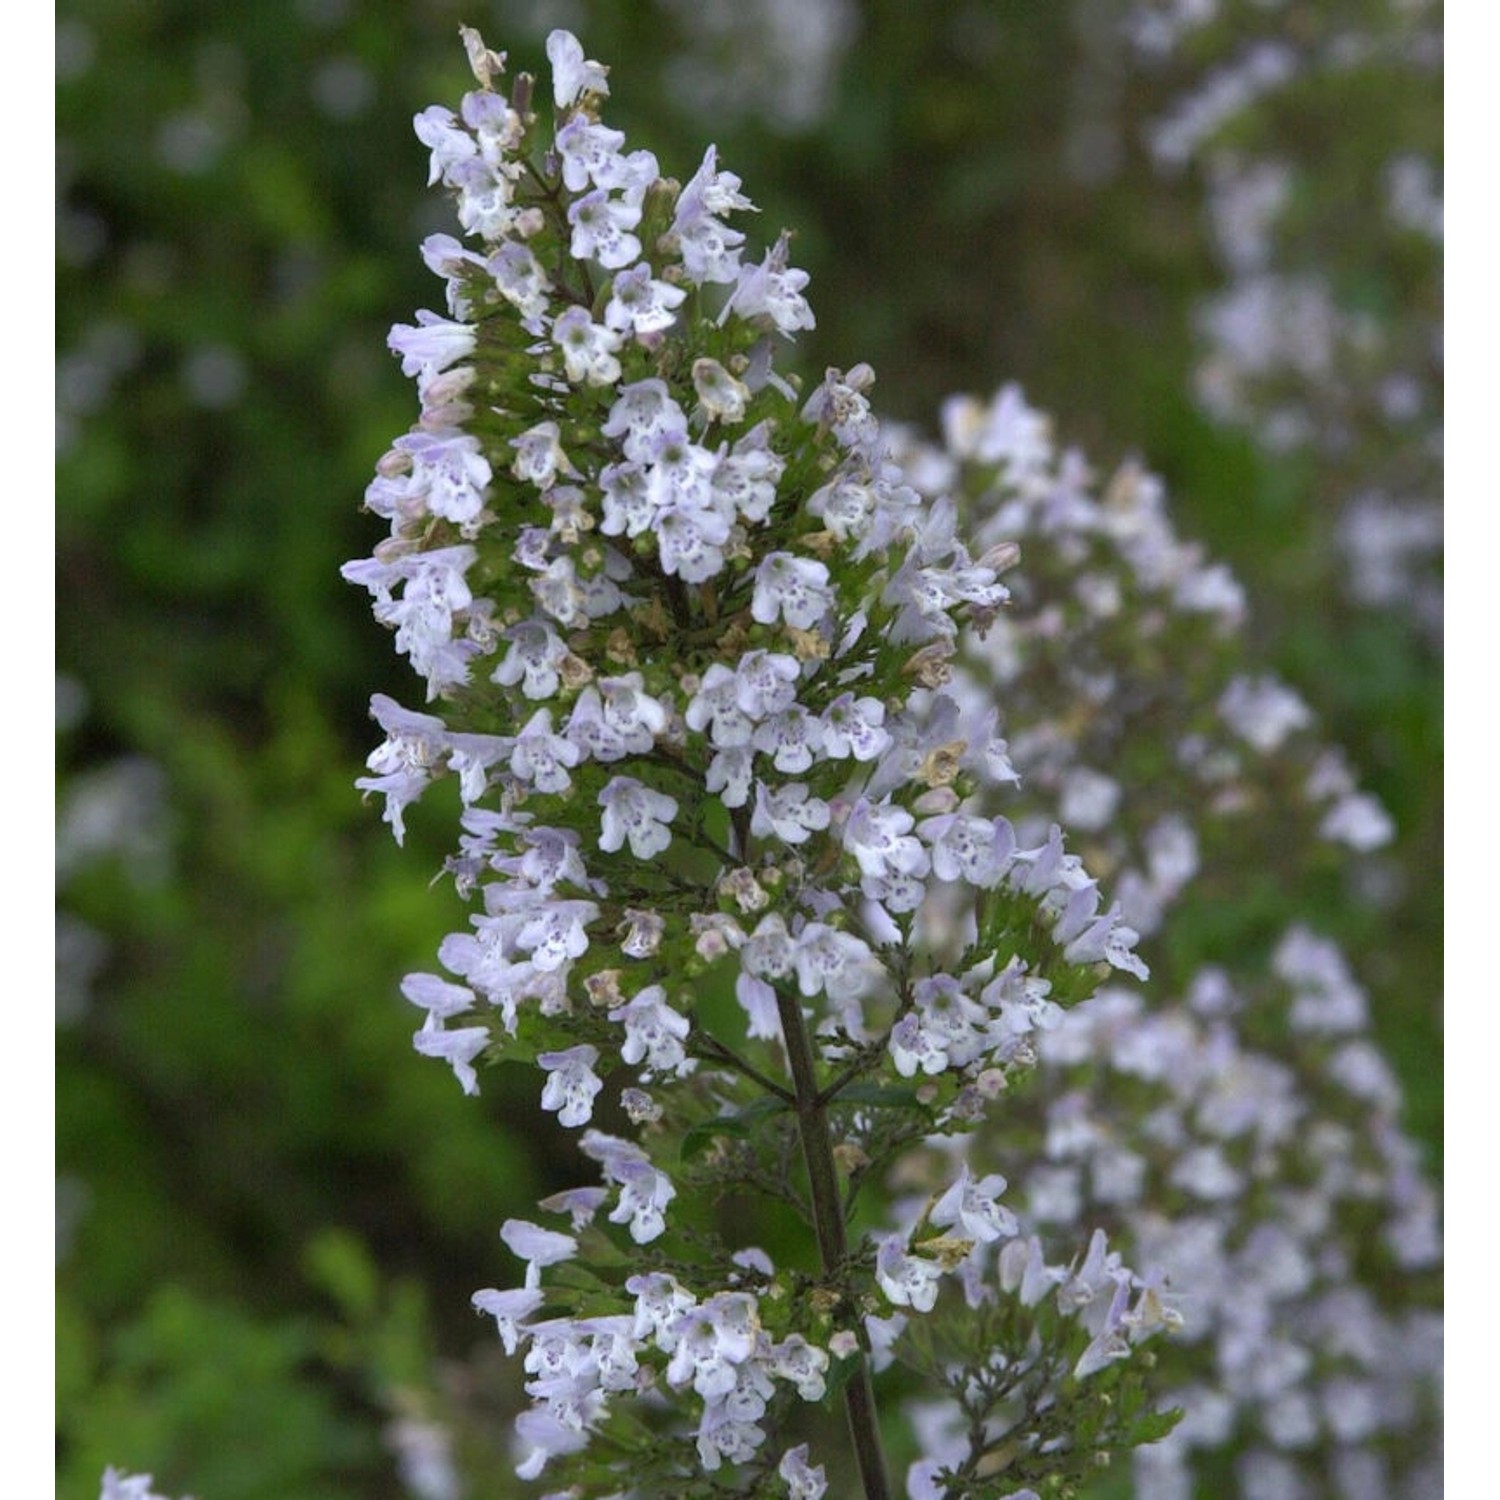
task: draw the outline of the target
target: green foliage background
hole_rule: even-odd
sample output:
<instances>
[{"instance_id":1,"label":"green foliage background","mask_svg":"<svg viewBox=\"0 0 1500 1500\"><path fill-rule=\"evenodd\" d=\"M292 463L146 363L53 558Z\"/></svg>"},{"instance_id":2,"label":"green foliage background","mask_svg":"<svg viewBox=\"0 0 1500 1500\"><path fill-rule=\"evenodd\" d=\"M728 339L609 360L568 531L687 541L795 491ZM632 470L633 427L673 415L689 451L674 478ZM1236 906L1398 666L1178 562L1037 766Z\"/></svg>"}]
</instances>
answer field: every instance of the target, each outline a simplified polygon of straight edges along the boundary
<instances>
[{"instance_id":1,"label":"green foliage background","mask_svg":"<svg viewBox=\"0 0 1500 1500\"><path fill-rule=\"evenodd\" d=\"M373 461L413 417L415 399L383 345L388 324L438 300L415 246L448 221L408 122L468 86L455 28L474 23L519 66L541 67L545 31L566 24L615 69L610 118L685 178L711 138L763 210L761 227L795 226L820 325L804 342L807 369L872 361L884 412L931 426L941 396L1015 380L1103 465L1136 450L1168 480L1182 531L1203 537L1250 585L1262 652L1316 707L1398 821L1397 901L1379 916L1332 890L1312 917L1355 945L1420 1136L1438 1153L1439 662L1406 622L1345 604L1327 546L1325 476L1209 425L1190 399L1190 307L1216 280L1192 178L1164 183L1146 163L1139 136L1167 86L1124 74L1098 39L1118 5L875 1L858 8L858 29L818 123L695 116L668 80L688 41L673 13L652 4L263 0L237 7L153 0L76 0L59 11L59 255L58 669L83 692L57 741L67 867L60 903L106 941L82 1004L67 1006L57 1037L59 1495L88 1500L106 1463L155 1472L160 1488L212 1500L398 1496L402 1491L381 1431L394 1412L420 1413L434 1390L481 1387L495 1338L468 1310L469 1292L507 1276L498 1224L573 1177L570 1148L537 1120L534 1084L503 1069L468 1101L444 1067L415 1058L397 981L464 919L448 890L426 886L445 854L453 807L436 794L414 812L404 853L350 786L376 737L365 707L374 690L416 704L410 680L337 566L370 550L379 528L357 509ZM1402 133L1435 147L1442 123L1436 85L1376 78L1296 128L1323 132L1331 176ZM143 826L111 851L90 843L77 808L122 800ZM1402 283L1357 258L1399 315ZM151 774L111 783L122 762Z\"/></svg>"}]
</instances>

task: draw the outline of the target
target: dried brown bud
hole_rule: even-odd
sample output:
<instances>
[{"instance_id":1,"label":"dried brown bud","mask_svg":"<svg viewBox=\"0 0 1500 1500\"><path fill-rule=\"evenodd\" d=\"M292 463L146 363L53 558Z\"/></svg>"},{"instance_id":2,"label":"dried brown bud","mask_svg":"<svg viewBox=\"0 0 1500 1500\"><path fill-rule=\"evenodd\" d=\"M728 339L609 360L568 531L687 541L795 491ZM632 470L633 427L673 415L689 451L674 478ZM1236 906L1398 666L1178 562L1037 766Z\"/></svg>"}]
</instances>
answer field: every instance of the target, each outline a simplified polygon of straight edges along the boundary
<instances>
[{"instance_id":1,"label":"dried brown bud","mask_svg":"<svg viewBox=\"0 0 1500 1500\"><path fill-rule=\"evenodd\" d=\"M914 677L921 686L935 689L947 683L951 677L950 660L956 650L950 641L940 640L923 647L915 653L902 667L903 674Z\"/></svg>"},{"instance_id":2,"label":"dried brown bud","mask_svg":"<svg viewBox=\"0 0 1500 1500\"><path fill-rule=\"evenodd\" d=\"M581 688L593 679L594 673L592 667L585 661L571 651L564 655L558 666L559 675L564 683L570 690Z\"/></svg>"},{"instance_id":3,"label":"dried brown bud","mask_svg":"<svg viewBox=\"0 0 1500 1500\"><path fill-rule=\"evenodd\" d=\"M949 785L956 777L961 767L961 760L968 748L967 741L959 740L933 749L924 758L917 773L918 779L931 788Z\"/></svg>"}]
</instances>

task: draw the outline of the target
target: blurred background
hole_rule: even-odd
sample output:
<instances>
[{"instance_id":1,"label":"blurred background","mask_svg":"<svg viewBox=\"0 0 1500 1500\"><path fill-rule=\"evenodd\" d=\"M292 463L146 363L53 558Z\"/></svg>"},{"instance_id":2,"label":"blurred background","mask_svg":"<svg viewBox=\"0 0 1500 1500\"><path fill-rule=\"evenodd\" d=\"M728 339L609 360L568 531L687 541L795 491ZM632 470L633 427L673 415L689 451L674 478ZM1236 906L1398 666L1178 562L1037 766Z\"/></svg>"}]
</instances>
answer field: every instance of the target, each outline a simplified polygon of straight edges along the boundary
<instances>
[{"instance_id":1,"label":"blurred background","mask_svg":"<svg viewBox=\"0 0 1500 1500\"><path fill-rule=\"evenodd\" d=\"M1421 0L1062 0L1049 4L818 0L473 0L264 0L236 7L154 0L76 0L58 8L57 1022L58 1494L88 1500L110 1462L210 1500L450 1495L428 1422L452 1395L482 1407L499 1350L467 1299L509 1275L496 1231L548 1189L566 1150L533 1117L531 1084L498 1070L475 1101L409 1046L416 1019L396 987L463 918L449 889L428 886L449 847L444 813L417 807L404 852L351 786L376 738L366 705L376 690L416 703L408 675L338 565L367 554L382 528L358 508L373 462L415 416L415 396L384 347L387 326L441 300L416 245L451 224L409 120L471 87L456 28L474 24L520 68L542 69L546 32L565 25L614 70L608 119L685 180L712 139L762 211L754 239L790 225L819 322L802 341L804 370L872 362L882 412L933 431L942 397L1013 381L1104 469L1132 452L1166 479L1180 532L1201 538L1248 586L1259 660L1296 686L1396 820L1397 840L1368 874L1368 902L1310 914L1354 949L1433 1174L1440 1174L1441 690L1440 510L1441 13Z\"/></svg>"}]
</instances>

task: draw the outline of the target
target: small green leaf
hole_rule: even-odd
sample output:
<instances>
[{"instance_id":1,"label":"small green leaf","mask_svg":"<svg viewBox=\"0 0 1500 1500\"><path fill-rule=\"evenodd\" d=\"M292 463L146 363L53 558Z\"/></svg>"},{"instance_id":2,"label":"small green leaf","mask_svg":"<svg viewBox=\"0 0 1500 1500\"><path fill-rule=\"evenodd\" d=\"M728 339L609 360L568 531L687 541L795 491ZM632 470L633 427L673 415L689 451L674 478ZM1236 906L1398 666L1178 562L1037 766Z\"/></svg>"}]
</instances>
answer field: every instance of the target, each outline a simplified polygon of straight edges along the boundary
<instances>
[{"instance_id":1,"label":"small green leaf","mask_svg":"<svg viewBox=\"0 0 1500 1500\"><path fill-rule=\"evenodd\" d=\"M854 1082L839 1092L835 1102L843 1104L855 1104L878 1108L908 1110L926 1112L914 1089L870 1082Z\"/></svg>"}]
</instances>

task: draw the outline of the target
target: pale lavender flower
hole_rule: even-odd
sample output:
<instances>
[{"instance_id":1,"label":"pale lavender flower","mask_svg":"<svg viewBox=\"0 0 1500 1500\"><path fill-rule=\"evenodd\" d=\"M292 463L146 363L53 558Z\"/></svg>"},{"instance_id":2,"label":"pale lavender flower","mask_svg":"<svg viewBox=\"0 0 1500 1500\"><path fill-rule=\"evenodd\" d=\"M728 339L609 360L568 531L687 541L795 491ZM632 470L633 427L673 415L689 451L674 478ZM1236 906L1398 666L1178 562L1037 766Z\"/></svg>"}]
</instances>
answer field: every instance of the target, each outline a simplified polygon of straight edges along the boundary
<instances>
[{"instance_id":1,"label":"pale lavender flower","mask_svg":"<svg viewBox=\"0 0 1500 1500\"><path fill-rule=\"evenodd\" d=\"M441 1423L409 1417L400 1417L386 1425L382 1435L395 1456L402 1484L414 1500L462 1500L461 1482L454 1461L452 1432Z\"/></svg>"},{"instance_id":2,"label":"pale lavender flower","mask_svg":"<svg viewBox=\"0 0 1500 1500\"><path fill-rule=\"evenodd\" d=\"M622 933L621 951L630 957L639 958L649 957L657 951L666 929L665 919L657 912L626 908L621 926L618 930Z\"/></svg>"},{"instance_id":3,"label":"pale lavender flower","mask_svg":"<svg viewBox=\"0 0 1500 1500\"><path fill-rule=\"evenodd\" d=\"M537 322L547 307L551 282L528 246L514 241L506 241L490 258L486 264L498 290L521 314L531 332L540 332Z\"/></svg>"},{"instance_id":4,"label":"pale lavender flower","mask_svg":"<svg viewBox=\"0 0 1500 1500\"><path fill-rule=\"evenodd\" d=\"M517 1477L528 1480L538 1477L550 1458L580 1451L588 1445L589 1435L582 1427L569 1424L543 1407L533 1407L516 1417L515 1429L523 1450L515 1470Z\"/></svg>"},{"instance_id":5,"label":"pale lavender flower","mask_svg":"<svg viewBox=\"0 0 1500 1500\"><path fill-rule=\"evenodd\" d=\"M437 373L473 354L476 342L476 329L469 324L447 320L425 311L418 311L418 325L393 325L387 341L392 352L402 356L402 374L409 376Z\"/></svg>"},{"instance_id":6,"label":"pale lavender flower","mask_svg":"<svg viewBox=\"0 0 1500 1500\"><path fill-rule=\"evenodd\" d=\"M666 1004L665 992L660 985L653 985L642 990L624 1006L610 1011L609 1020L624 1024L626 1035L621 1051L622 1060L632 1064L647 1063L641 1077L648 1080L656 1073L668 1073L681 1077L692 1071L694 1062L686 1057L683 1044L690 1030L688 1020Z\"/></svg>"},{"instance_id":7,"label":"pale lavender flower","mask_svg":"<svg viewBox=\"0 0 1500 1500\"><path fill-rule=\"evenodd\" d=\"M1293 732L1312 723L1311 712L1296 694L1273 678L1239 676L1230 683L1219 700L1219 712L1231 729L1263 754L1268 754L1278 749Z\"/></svg>"},{"instance_id":8,"label":"pale lavender flower","mask_svg":"<svg viewBox=\"0 0 1500 1500\"><path fill-rule=\"evenodd\" d=\"M568 380L596 386L612 385L619 377L621 368L615 354L622 344L621 334L611 329L592 322L587 309L574 306L561 313L554 323L552 335L554 343L562 350Z\"/></svg>"},{"instance_id":9,"label":"pale lavender flower","mask_svg":"<svg viewBox=\"0 0 1500 1500\"><path fill-rule=\"evenodd\" d=\"M540 1286L540 1272L542 1268L570 1260L577 1256L578 1242L570 1236L546 1229L524 1220L509 1219L502 1226L500 1237L507 1247L520 1259L527 1263L526 1288L531 1289Z\"/></svg>"},{"instance_id":10,"label":"pale lavender flower","mask_svg":"<svg viewBox=\"0 0 1500 1500\"><path fill-rule=\"evenodd\" d=\"M930 1312L935 1307L942 1273L940 1267L932 1260L908 1254L906 1242L902 1236L892 1235L884 1239L878 1248L876 1262L876 1279L883 1293L892 1304L899 1307L910 1307L919 1312Z\"/></svg>"},{"instance_id":11,"label":"pale lavender flower","mask_svg":"<svg viewBox=\"0 0 1500 1500\"><path fill-rule=\"evenodd\" d=\"M537 1062L549 1075L540 1101L543 1108L557 1113L561 1124L572 1129L586 1124L592 1119L593 1101L604 1085L592 1069L599 1057L598 1050L590 1045L584 1044L558 1052L539 1053Z\"/></svg>"},{"instance_id":12,"label":"pale lavender flower","mask_svg":"<svg viewBox=\"0 0 1500 1500\"><path fill-rule=\"evenodd\" d=\"M778 771L791 774L801 774L812 766L816 753L821 749L824 736L822 723L799 705L794 706L766 720L756 728L752 741L754 748L772 757L773 764Z\"/></svg>"},{"instance_id":13,"label":"pale lavender flower","mask_svg":"<svg viewBox=\"0 0 1500 1500\"><path fill-rule=\"evenodd\" d=\"M976 1181L972 1178L967 1161L961 1165L959 1177L934 1205L930 1215L932 1223L941 1227L953 1226L965 1237L981 1243L989 1243L1016 1235L1019 1227L1015 1215L997 1201L1007 1186L1004 1176L993 1174Z\"/></svg>"},{"instance_id":14,"label":"pale lavender flower","mask_svg":"<svg viewBox=\"0 0 1500 1500\"><path fill-rule=\"evenodd\" d=\"M824 1465L811 1466L808 1457L808 1445L803 1444L787 1451L778 1465L777 1474L787 1486L789 1500L823 1500L827 1488Z\"/></svg>"},{"instance_id":15,"label":"pale lavender flower","mask_svg":"<svg viewBox=\"0 0 1500 1500\"><path fill-rule=\"evenodd\" d=\"M796 688L801 676L801 667L794 656L756 649L744 653L735 669L734 702L740 710L754 720L760 720L791 707L796 698ZM740 743L742 740L716 739L715 743ZM705 689L713 676L712 670L704 679Z\"/></svg>"},{"instance_id":16,"label":"pale lavender flower","mask_svg":"<svg viewBox=\"0 0 1500 1500\"><path fill-rule=\"evenodd\" d=\"M690 498L664 504L657 513L654 524L663 571L693 583L705 582L722 571L725 560L723 549L730 536L730 520L714 508L710 498L705 496L701 502Z\"/></svg>"},{"instance_id":17,"label":"pale lavender flower","mask_svg":"<svg viewBox=\"0 0 1500 1500\"><path fill-rule=\"evenodd\" d=\"M682 1314L669 1331L672 1342L672 1357L665 1374L669 1383L679 1387L690 1383L699 1395L707 1399L725 1396L736 1386L736 1368L749 1359L755 1350L759 1323L756 1299L745 1292L723 1292Z\"/></svg>"},{"instance_id":18,"label":"pale lavender flower","mask_svg":"<svg viewBox=\"0 0 1500 1500\"><path fill-rule=\"evenodd\" d=\"M628 839L632 855L637 859L649 860L666 849L672 841L670 822L678 813L678 802L668 795L654 791L633 778L615 776L599 795L599 804L604 810L598 847L608 852L618 851Z\"/></svg>"},{"instance_id":19,"label":"pale lavender flower","mask_svg":"<svg viewBox=\"0 0 1500 1500\"><path fill-rule=\"evenodd\" d=\"M526 1319L540 1308L545 1300L545 1294L539 1286L507 1290L486 1289L475 1292L471 1300L476 1310L495 1318L498 1333L507 1354L513 1356L527 1332Z\"/></svg>"},{"instance_id":20,"label":"pale lavender flower","mask_svg":"<svg viewBox=\"0 0 1500 1500\"><path fill-rule=\"evenodd\" d=\"M922 877L930 867L929 853L911 832L916 820L904 808L888 803L874 803L862 796L847 816L842 831L844 849L855 857L863 876L878 878L893 874Z\"/></svg>"},{"instance_id":21,"label":"pale lavender flower","mask_svg":"<svg viewBox=\"0 0 1500 1500\"><path fill-rule=\"evenodd\" d=\"M650 263L642 263L617 273L611 285L611 297L605 308L604 320L607 327L620 332L628 330L640 335L660 332L672 326L676 317L675 310L688 296L684 289L652 277Z\"/></svg>"},{"instance_id":22,"label":"pale lavender flower","mask_svg":"<svg viewBox=\"0 0 1500 1500\"><path fill-rule=\"evenodd\" d=\"M602 430L604 436L621 439L625 456L635 462L648 462L656 457L657 440L667 433L684 434L687 426L685 412L671 396L665 382L653 377L622 386Z\"/></svg>"},{"instance_id":23,"label":"pale lavender flower","mask_svg":"<svg viewBox=\"0 0 1500 1500\"><path fill-rule=\"evenodd\" d=\"M830 758L853 758L857 761L866 762L876 759L889 747L892 738L884 728L885 708L879 700L871 697L855 698L852 693L845 693L836 699L823 713L823 749Z\"/></svg>"},{"instance_id":24,"label":"pale lavender flower","mask_svg":"<svg viewBox=\"0 0 1500 1500\"><path fill-rule=\"evenodd\" d=\"M417 114L413 119L414 134L431 152L428 185L449 179L454 168L477 155L477 147L473 137L459 126L457 118L452 111L441 106L432 106Z\"/></svg>"},{"instance_id":25,"label":"pale lavender flower","mask_svg":"<svg viewBox=\"0 0 1500 1500\"><path fill-rule=\"evenodd\" d=\"M559 471L577 476L559 444L560 427L555 421L547 421L536 425L511 441L509 445L516 449L516 457L511 471L518 479L531 482L544 491L551 488Z\"/></svg>"},{"instance_id":26,"label":"pale lavender flower","mask_svg":"<svg viewBox=\"0 0 1500 1500\"><path fill-rule=\"evenodd\" d=\"M1005 818L984 819L956 811L924 819L917 827L918 834L929 843L933 873L940 880L953 882L962 881L981 889L995 887L1006 872L1015 849L1014 830Z\"/></svg>"},{"instance_id":27,"label":"pale lavender flower","mask_svg":"<svg viewBox=\"0 0 1500 1500\"><path fill-rule=\"evenodd\" d=\"M664 1212L667 1205L676 1195L675 1188L665 1174L653 1167L644 1151L633 1143L592 1130L585 1133L580 1143L581 1149L603 1167L606 1178L620 1188L616 1209L608 1216L612 1223L628 1223L632 1239L639 1244L648 1243L661 1235L665 1227Z\"/></svg>"},{"instance_id":28,"label":"pale lavender flower","mask_svg":"<svg viewBox=\"0 0 1500 1500\"><path fill-rule=\"evenodd\" d=\"M716 359L701 357L695 361L692 370L693 385L703 409L711 419L732 424L742 421L751 394L748 387L733 375Z\"/></svg>"},{"instance_id":29,"label":"pale lavender flower","mask_svg":"<svg viewBox=\"0 0 1500 1500\"><path fill-rule=\"evenodd\" d=\"M800 783L791 783L771 789L757 781L751 831L757 837L775 836L785 843L796 845L806 842L813 833L828 828L830 820L830 812L827 802L810 794L806 786Z\"/></svg>"},{"instance_id":30,"label":"pale lavender flower","mask_svg":"<svg viewBox=\"0 0 1500 1500\"><path fill-rule=\"evenodd\" d=\"M762 624L773 624L779 619L798 629L810 629L819 624L832 605L828 566L813 559L800 558L784 552L774 552L767 555L758 568L751 608L753 617Z\"/></svg>"},{"instance_id":31,"label":"pale lavender flower","mask_svg":"<svg viewBox=\"0 0 1500 1500\"><path fill-rule=\"evenodd\" d=\"M606 269L622 269L633 264L642 253L641 241L632 231L639 225L642 212L639 204L600 188L573 201L568 210L568 218L573 227L570 249L574 257L580 260L596 260ZM594 384L611 384L619 375L618 362L611 361L615 366L613 374L593 380ZM618 348L619 335L611 331L610 335ZM568 309L586 314L583 308Z\"/></svg>"},{"instance_id":32,"label":"pale lavender flower","mask_svg":"<svg viewBox=\"0 0 1500 1500\"><path fill-rule=\"evenodd\" d=\"M596 186L609 186L613 171L613 164L626 140L625 133L589 119L585 114L577 114L570 118L556 133L556 146L562 162L564 184L571 192L580 193L592 183Z\"/></svg>"},{"instance_id":33,"label":"pale lavender flower","mask_svg":"<svg viewBox=\"0 0 1500 1500\"><path fill-rule=\"evenodd\" d=\"M609 92L607 80L608 67L592 60L586 60L580 43L574 35L566 30L556 29L547 36L545 48L554 76L554 100L559 109L569 108L583 95L607 96Z\"/></svg>"},{"instance_id":34,"label":"pale lavender flower","mask_svg":"<svg viewBox=\"0 0 1500 1500\"><path fill-rule=\"evenodd\" d=\"M797 936L794 959L800 993L808 998L822 992L836 1004L857 1000L867 992L878 969L871 947L860 937L814 921L806 925Z\"/></svg>"},{"instance_id":35,"label":"pale lavender flower","mask_svg":"<svg viewBox=\"0 0 1500 1500\"><path fill-rule=\"evenodd\" d=\"M697 172L684 187L677 202L673 231L679 242L685 270L693 283L734 283L739 273L739 256L744 234L723 224L717 216L732 211L754 211L754 205L739 192L740 179L732 173L717 171L716 147L709 146Z\"/></svg>"},{"instance_id":36,"label":"pale lavender flower","mask_svg":"<svg viewBox=\"0 0 1500 1500\"><path fill-rule=\"evenodd\" d=\"M442 1021L464 1013L473 1008L476 998L472 989L446 982L431 974L414 973L406 976L401 983L402 994L412 1003L425 1010L431 1018Z\"/></svg>"},{"instance_id":37,"label":"pale lavender flower","mask_svg":"<svg viewBox=\"0 0 1500 1500\"><path fill-rule=\"evenodd\" d=\"M492 675L492 681L505 686L520 685L524 697L535 700L552 697L560 685L559 669L568 655L567 647L548 623L541 620L531 620L513 627L505 633L511 644L505 657Z\"/></svg>"},{"instance_id":38,"label":"pale lavender flower","mask_svg":"<svg viewBox=\"0 0 1500 1500\"><path fill-rule=\"evenodd\" d=\"M456 523L465 535L471 535L478 524L493 471L476 438L461 431L447 428L411 433L396 441L396 449L410 456L412 467L408 497L420 500L428 513Z\"/></svg>"},{"instance_id":39,"label":"pale lavender flower","mask_svg":"<svg viewBox=\"0 0 1500 1500\"><path fill-rule=\"evenodd\" d=\"M718 750L710 763L705 779L705 789L711 793L716 793L726 808L740 808L748 802L753 781L753 765L754 753L751 746L739 745Z\"/></svg>"},{"instance_id":40,"label":"pale lavender flower","mask_svg":"<svg viewBox=\"0 0 1500 1500\"><path fill-rule=\"evenodd\" d=\"M591 1223L608 1198L608 1189L594 1187L578 1187L554 1194L540 1201L538 1206L551 1212L568 1214L575 1234Z\"/></svg>"},{"instance_id":41,"label":"pale lavender flower","mask_svg":"<svg viewBox=\"0 0 1500 1500\"><path fill-rule=\"evenodd\" d=\"M473 1062L489 1043L490 1035L488 1027L473 1027L450 1030L442 1029L434 1014L429 1013L428 1020L413 1038L414 1049L422 1055L448 1061L465 1094L477 1096L479 1089Z\"/></svg>"},{"instance_id":42,"label":"pale lavender flower","mask_svg":"<svg viewBox=\"0 0 1500 1500\"><path fill-rule=\"evenodd\" d=\"M650 1338L664 1352L671 1353L675 1345L675 1339L670 1331L679 1326L681 1317L695 1305L697 1299L682 1287L674 1277L667 1273L653 1272L630 1277L625 1284L626 1288L636 1299L634 1317L634 1332L638 1339Z\"/></svg>"},{"instance_id":43,"label":"pale lavender flower","mask_svg":"<svg viewBox=\"0 0 1500 1500\"><path fill-rule=\"evenodd\" d=\"M919 1070L933 1076L952 1067L964 1067L983 1054L990 1020L985 1008L965 993L959 981L949 975L930 975L913 985L913 1007L899 1019L889 1034L888 1048L897 1071L904 1077L911 1077Z\"/></svg>"},{"instance_id":44,"label":"pale lavender flower","mask_svg":"<svg viewBox=\"0 0 1500 1500\"><path fill-rule=\"evenodd\" d=\"M369 756L367 763L374 776L358 778L355 784L361 791L381 793L385 798L384 820L389 823L398 845L404 843L404 809L419 799L435 775L441 773L443 759L452 743L444 722L435 716L419 714L405 709L384 694L373 695L369 711L387 733L387 740Z\"/></svg>"},{"instance_id":45,"label":"pale lavender flower","mask_svg":"<svg viewBox=\"0 0 1500 1500\"><path fill-rule=\"evenodd\" d=\"M831 1359L826 1351L811 1344L801 1335L795 1332L771 1349L770 1368L772 1374L795 1385L800 1397L806 1401L820 1401L826 1392L826 1375ZM768 1260L766 1274L771 1274Z\"/></svg>"},{"instance_id":46,"label":"pale lavender flower","mask_svg":"<svg viewBox=\"0 0 1500 1500\"><path fill-rule=\"evenodd\" d=\"M589 948L587 926L599 917L599 907L591 901L551 899L534 903L531 891L523 896L526 914L514 936L515 949L529 954L532 963L542 971L560 970L572 960L581 957Z\"/></svg>"},{"instance_id":47,"label":"pale lavender flower","mask_svg":"<svg viewBox=\"0 0 1500 1500\"><path fill-rule=\"evenodd\" d=\"M816 320L802 291L809 281L808 273L789 267L787 259L790 241L790 232L783 231L776 244L768 252L759 267L739 267L737 284L725 305L721 321L732 312L741 318L767 317L780 332L789 336L799 330L813 328Z\"/></svg>"},{"instance_id":48,"label":"pale lavender flower","mask_svg":"<svg viewBox=\"0 0 1500 1500\"><path fill-rule=\"evenodd\" d=\"M520 780L534 785L540 792L557 793L565 791L572 783L567 769L577 766L583 754L574 742L552 732L551 712L540 708L517 737L510 758L510 770Z\"/></svg>"}]
</instances>

